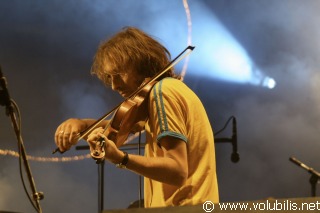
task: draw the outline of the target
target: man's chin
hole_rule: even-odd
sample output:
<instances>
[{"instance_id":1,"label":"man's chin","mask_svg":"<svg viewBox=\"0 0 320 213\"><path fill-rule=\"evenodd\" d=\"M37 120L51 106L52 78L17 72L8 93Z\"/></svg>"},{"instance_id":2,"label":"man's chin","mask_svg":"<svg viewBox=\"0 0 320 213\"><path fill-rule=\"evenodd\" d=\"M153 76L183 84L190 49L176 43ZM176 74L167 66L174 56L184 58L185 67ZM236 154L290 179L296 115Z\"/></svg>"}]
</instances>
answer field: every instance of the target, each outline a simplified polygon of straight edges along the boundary
<instances>
[{"instance_id":1,"label":"man's chin","mask_svg":"<svg viewBox=\"0 0 320 213\"><path fill-rule=\"evenodd\" d=\"M130 96L126 93L122 92L120 92L120 95L124 98L128 98Z\"/></svg>"}]
</instances>

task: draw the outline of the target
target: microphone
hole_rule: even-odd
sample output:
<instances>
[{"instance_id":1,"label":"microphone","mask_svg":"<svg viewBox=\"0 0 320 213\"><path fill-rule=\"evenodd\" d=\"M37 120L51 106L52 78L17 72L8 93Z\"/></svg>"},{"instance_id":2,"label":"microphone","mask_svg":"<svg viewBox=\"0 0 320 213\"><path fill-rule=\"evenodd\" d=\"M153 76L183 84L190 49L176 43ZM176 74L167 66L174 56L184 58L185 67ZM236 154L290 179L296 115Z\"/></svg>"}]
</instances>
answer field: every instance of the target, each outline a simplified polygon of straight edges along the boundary
<instances>
[{"instance_id":1,"label":"microphone","mask_svg":"<svg viewBox=\"0 0 320 213\"><path fill-rule=\"evenodd\" d=\"M3 75L1 68L1 65L0 67L0 88L1 86L0 95L0 105L4 106L9 107L11 106L11 102L9 94L7 87L7 83L6 79Z\"/></svg>"},{"instance_id":2,"label":"microphone","mask_svg":"<svg viewBox=\"0 0 320 213\"><path fill-rule=\"evenodd\" d=\"M316 172L313 168L309 167L305 164L300 161L294 157L290 157L289 160L295 164L308 171L308 172L316 174L320 179L320 173Z\"/></svg>"},{"instance_id":3,"label":"microphone","mask_svg":"<svg viewBox=\"0 0 320 213\"><path fill-rule=\"evenodd\" d=\"M309 169L307 166L300 161L298 160L294 157L290 157L289 160L295 164L307 170Z\"/></svg>"},{"instance_id":4,"label":"microphone","mask_svg":"<svg viewBox=\"0 0 320 213\"><path fill-rule=\"evenodd\" d=\"M233 125L232 132L232 145L233 151L231 155L231 161L235 163L239 161L240 158L238 153L237 150L237 128L236 119L237 118L233 117L233 122L232 120Z\"/></svg>"},{"instance_id":5,"label":"microphone","mask_svg":"<svg viewBox=\"0 0 320 213\"><path fill-rule=\"evenodd\" d=\"M314 169L308 166L300 161L294 157L290 157L289 160L300 167L306 170L310 173L314 175L315 177L316 175L316 183L318 182L318 178L320 178L320 172L315 171ZM310 181L311 183L311 178Z\"/></svg>"}]
</instances>

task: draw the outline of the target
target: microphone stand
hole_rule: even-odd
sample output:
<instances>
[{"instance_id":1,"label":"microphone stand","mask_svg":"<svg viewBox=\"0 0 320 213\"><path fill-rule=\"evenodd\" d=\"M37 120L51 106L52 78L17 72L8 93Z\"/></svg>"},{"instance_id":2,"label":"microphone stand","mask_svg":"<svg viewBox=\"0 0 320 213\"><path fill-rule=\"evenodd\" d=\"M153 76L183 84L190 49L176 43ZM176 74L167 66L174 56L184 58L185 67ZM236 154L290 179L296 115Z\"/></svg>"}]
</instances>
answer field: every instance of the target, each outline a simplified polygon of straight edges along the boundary
<instances>
[{"instance_id":1,"label":"microphone stand","mask_svg":"<svg viewBox=\"0 0 320 213\"><path fill-rule=\"evenodd\" d=\"M98 213L102 213L102 212L104 209L104 169L105 161L103 160L104 161L99 161L98 166L99 172L98 195L98 203L99 201L98 209ZM139 140L137 144L125 144L122 149L136 149L136 146L138 146L138 154L141 155L141 146L144 146L144 144L141 144L141 131L139 134ZM138 194L139 198L138 203L138 207L141 208L143 207L142 198L142 191L141 186L142 188L142 183L141 176L139 176L139 192ZM75 149L78 150L87 150L91 148L87 145L82 145L84 146L76 146ZM129 148L132 147L134 148Z\"/></svg>"},{"instance_id":2,"label":"microphone stand","mask_svg":"<svg viewBox=\"0 0 320 213\"><path fill-rule=\"evenodd\" d=\"M233 116L231 116L228 120L226 125L227 125L230 121L232 118L232 134L231 138L215 138L215 143L221 143L230 142L232 145L232 151L233 149L231 156L231 160L233 163L237 163L240 159L239 152L238 154L237 147L237 127L236 118ZM221 130L219 131L214 135L218 134L224 129L225 129L226 126L225 127Z\"/></svg>"},{"instance_id":3,"label":"microphone stand","mask_svg":"<svg viewBox=\"0 0 320 213\"><path fill-rule=\"evenodd\" d=\"M104 170L105 162L103 159L101 162L100 160L98 164L97 162L98 168L98 203L98 213L102 213L102 212L104 209ZM82 145L84 146L76 146L75 149L78 150L87 150L91 148L87 145Z\"/></svg>"},{"instance_id":4,"label":"microphone stand","mask_svg":"<svg viewBox=\"0 0 320 213\"><path fill-rule=\"evenodd\" d=\"M316 183L317 185L319 178L320 180L320 173L314 170L314 169L307 166L295 158L294 157L290 157L289 160L300 167L306 170L310 173L311 173L311 177L310 177L309 181L311 185L311 193L312 197L316 197Z\"/></svg>"},{"instance_id":5,"label":"microphone stand","mask_svg":"<svg viewBox=\"0 0 320 213\"><path fill-rule=\"evenodd\" d=\"M29 164L27 158L27 156L24 144L22 138L20 128L20 121L18 124L14 110L15 108L18 112L18 108L14 101L11 99L8 91L6 78L4 77L0 66L0 87L2 88L0 91L0 105L5 106L6 108L6 116L10 116L13 127L18 141L19 155L19 162L21 166L21 157L22 158L30 185L33 194L32 195L34 202L33 202L28 193L26 188L25 187L23 178L23 174L21 174L23 185L29 199L30 199L31 203L33 206L37 211L37 212L42 213L42 210L39 201L40 200L44 198L44 196L42 192L37 192L34 181Z\"/></svg>"},{"instance_id":6,"label":"microphone stand","mask_svg":"<svg viewBox=\"0 0 320 213\"><path fill-rule=\"evenodd\" d=\"M232 136L232 138L215 138L215 143L223 143L228 142L232 143L233 149L233 151L231 155L231 160L233 163L237 163L240 159L239 153L235 150L237 150L237 146L238 145L234 144L234 140L233 137L235 136Z\"/></svg>"},{"instance_id":7,"label":"microphone stand","mask_svg":"<svg viewBox=\"0 0 320 213\"><path fill-rule=\"evenodd\" d=\"M99 213L103 213L102 212L104 209L104 168L105 162L104 160L99 163L99 164L97 163L100 170L99 169L100 176L99 174L100 182L99 180L100 186L98 190L99 192L99 198L100 196L99 203L100 201L99 206Z\"/></svg>"},{"instance_id":8,"label":"microphone stand","mask_svg":"<svg viewBox=\"0 0 320 213\"><path fill-rule=\"evenodd\" d=\"M32 190L33 196L33 200L34 200L36 204L36 208L39 213L42 213L42 210L40 205L39 200L41 200L45 197L44 196L42 192L37 192L35 184L31 171L27 158L27 157L23 141L21 136L20 131L17 124L15 115L13 112L12 107L7 107L12 109L8 109L11 119L16 135L18 141L20 153L23 160L24 165L27 173L27 176L29 180L30 186Z\"/></svg>"}]
</instances>

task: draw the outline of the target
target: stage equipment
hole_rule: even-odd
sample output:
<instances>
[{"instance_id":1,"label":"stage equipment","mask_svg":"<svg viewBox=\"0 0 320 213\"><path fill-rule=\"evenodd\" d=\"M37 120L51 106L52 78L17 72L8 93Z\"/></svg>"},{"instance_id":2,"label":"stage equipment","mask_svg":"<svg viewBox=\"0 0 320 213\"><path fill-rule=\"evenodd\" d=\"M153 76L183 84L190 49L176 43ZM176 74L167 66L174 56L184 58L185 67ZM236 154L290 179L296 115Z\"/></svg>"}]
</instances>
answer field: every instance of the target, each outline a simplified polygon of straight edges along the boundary
<instances>
[{"instance_id":1,"label":"stage equipment","mask_svg":"<svg viewBox=\"0 0 320 213\"><path fill-rule=\"evenodd\" d=\"M215 133L215 136L219 134L220 133L224 130L231 120L232 118L232 134L231 138L217 138L215 137L215 143L221 143L230 142L232 145L232 151L233 149L231 156L231 160L233 163L237 163L240 159L239 153L238 152L237 135L237 127L236 118L233 116L231 116L227 121L224 127L220 130Z\"/></svg>"},{"instance_id":2,"label":"stage equipment","mask_svg":"<svg viewBox=\"0 0 320 213\"><path fill-rule=\"evenodd\" d=\"M42 213L42 210L39 201L43 199L44 197L43 193L37 191L28 161L26 156L27 156L26 152L21 133L21 123L20 119L21 119L18 107L16 103L11 99L8 91L6 78L2 75L1 65L0 68L0 88L1 86L0 95L0 105L5 106L6 108L6 116L10 116L15 133L18 141L19 159L19 163L21 176L24 189L31 203L38 213ZM23 178L22 172L21 163L23 163L26 171L29 182L32 192L32 199L30 196L26 188ZM17 119L18 116L19 122ZM16 114L14 114L17 113L17 117Z\"/></svg>"},{"instance_id":3,"label":"stage equipment","mask_svg":"<svg viewBox=\"0 0 320 213\"><path fill-rule=\"evenodd\" d=\"M290 157L289 160L300 167L308 171L311 175L309 181L311 185L311 195L314 197L316 197L316 186L320 177L320 173L313 169L314 168L309 167L300 161L298 160L294 157Z\"/></svg>"}]
</instances>

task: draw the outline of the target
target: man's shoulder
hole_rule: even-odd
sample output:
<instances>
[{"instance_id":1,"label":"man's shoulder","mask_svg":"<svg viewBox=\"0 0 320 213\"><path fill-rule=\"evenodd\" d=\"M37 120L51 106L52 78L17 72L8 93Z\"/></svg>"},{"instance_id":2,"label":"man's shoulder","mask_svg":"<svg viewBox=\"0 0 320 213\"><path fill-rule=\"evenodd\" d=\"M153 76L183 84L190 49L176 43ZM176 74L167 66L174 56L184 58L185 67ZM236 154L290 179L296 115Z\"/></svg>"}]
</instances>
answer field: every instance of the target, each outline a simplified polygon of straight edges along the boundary
<instances>
[{"instance_id":1,"label":"man's shoulder","mask_svg":"<svg viewBox=\"0 0 320 213\"><path fill-rule=\"evenodd\" d=\"M185 85L181 80L175 78L169 77L162 79L155 84L155 87L162 89L178 88Z\"/></svg>"},{"instance_id":2,"label":"man's shoulder","mask_svg":"<svg viewBox=\"0 0 320 213\"><path fill-rule=\"evenodd\" d=\"M178 99L180 99L184 97L188 94L190 93L190 91L189 87L180 80L179 79L171 78L167 77L169 78L165 78L155 84L151 92L151 97L159 97L157 98L167 97L171 99L173 98Z\"/></svg>"}]
</instances>

